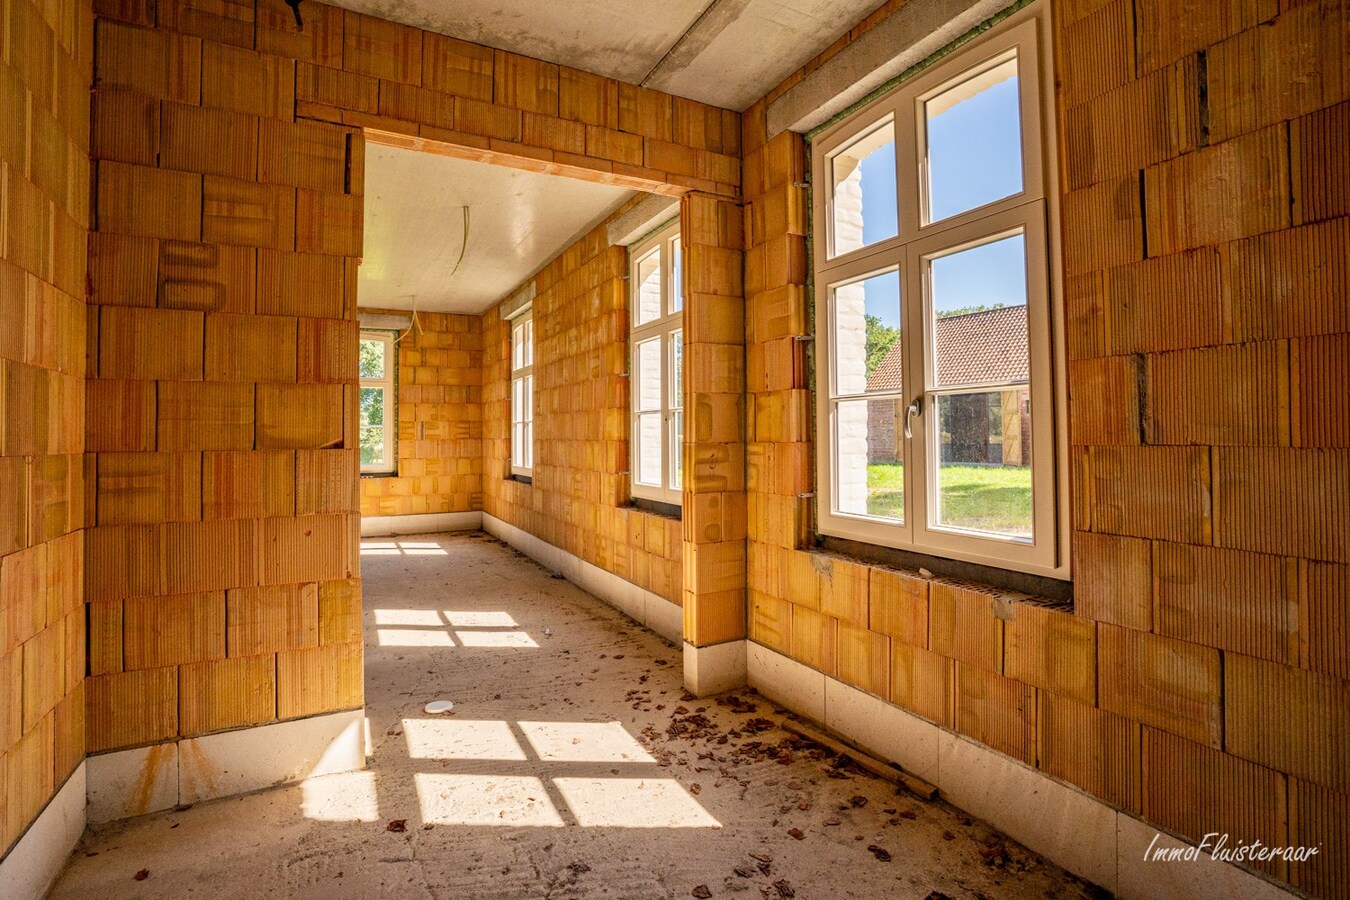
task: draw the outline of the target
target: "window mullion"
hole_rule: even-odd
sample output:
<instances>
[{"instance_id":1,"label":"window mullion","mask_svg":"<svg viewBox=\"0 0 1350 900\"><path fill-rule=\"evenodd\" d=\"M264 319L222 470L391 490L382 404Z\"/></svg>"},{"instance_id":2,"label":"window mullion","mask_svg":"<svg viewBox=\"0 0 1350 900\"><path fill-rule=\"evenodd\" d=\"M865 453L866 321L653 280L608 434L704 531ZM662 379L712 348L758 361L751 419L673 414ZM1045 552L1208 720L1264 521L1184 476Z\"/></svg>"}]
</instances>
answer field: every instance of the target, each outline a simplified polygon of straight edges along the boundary
<instances>
[{"instance_id":1,"label":"window mullion","mask_svg":"<svg viewBox=\"0 0 1350 900\"><path fill-rule=\"evenodd\" d=\"M671 355L669 351L669 333L663 331L660 338L662 382L660 409L661 435L660 444L661 466L661 482L660 489L663 494L670 489L671 473L669 454L669 396L671 388ZM663 285L668 284L668 274L663 280Z\"/></svg>"},{"instance_id":2,"label":"window mullion","mask_svg":"<svg viewBox=\"0 0 1350 900\"><path fill-rule=\"evenodd\" d=\"M927 344L924 327L923 276L913 244L906 247L902 270L901 293L902 326L901 341L903 365L902 378L904 413L911 432L903 441L905 457L904 482L906 495L905 512L911 542L921 532L927 507L927 433L929 416L925 360ZM918 415L910 418L908 408L918 402Z\"/></svg>"}]
</instances>

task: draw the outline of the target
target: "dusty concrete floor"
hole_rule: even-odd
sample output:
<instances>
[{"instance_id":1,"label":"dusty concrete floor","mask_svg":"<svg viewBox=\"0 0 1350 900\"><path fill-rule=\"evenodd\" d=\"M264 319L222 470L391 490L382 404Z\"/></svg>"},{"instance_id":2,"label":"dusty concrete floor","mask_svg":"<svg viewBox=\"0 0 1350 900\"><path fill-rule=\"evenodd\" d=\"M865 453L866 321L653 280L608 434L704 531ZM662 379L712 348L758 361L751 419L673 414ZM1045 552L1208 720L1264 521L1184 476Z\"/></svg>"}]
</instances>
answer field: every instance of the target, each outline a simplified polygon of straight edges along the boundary
<instances>
[{"instance_id":1,"label":"dusty concrete floor","mask_svg":"<svg viewBox=\"0 0 1350 900\"><path fill-rule=\"evenodd\" d=\"M490 537L480 533L364 541L366 696L373 748L367 772L333 776L91 830L50 896L61 898L425 897L674 898L718 896L943 898L1076 897L1091 895L1082 883L947 805L899 795L893 785L832 764L831 756L775 727L783 714L752 692L697 702L683 695L679 650ZM451 715L427 716L422 705L440 696L454 700Z\"/></svg>"}]
</instances>

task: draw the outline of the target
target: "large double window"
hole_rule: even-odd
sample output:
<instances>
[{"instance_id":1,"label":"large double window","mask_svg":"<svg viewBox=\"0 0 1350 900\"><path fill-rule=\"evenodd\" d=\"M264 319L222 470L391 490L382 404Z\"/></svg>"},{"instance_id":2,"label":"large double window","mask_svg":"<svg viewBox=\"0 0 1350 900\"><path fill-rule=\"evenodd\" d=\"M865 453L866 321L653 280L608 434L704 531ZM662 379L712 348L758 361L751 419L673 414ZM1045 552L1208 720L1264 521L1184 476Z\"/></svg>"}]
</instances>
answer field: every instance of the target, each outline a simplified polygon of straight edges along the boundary
<instances>
[{"instance_id":1,"label":"large double window","mask_svg":"<svg viewBox=\"0 0 1350 900\"><path fill-rule=\"evenodd\" d=\"M816 306L820 531L835 536L1046 575L1063 575L1057 512L1055 356L1052 332L1045 137L1042 131L1043 61L1037 18L1023 15L996 29L823 132L813 142L815 302Z\"/></svg>"},{"instance_id":2,"label":"large double window","mask_svg":"<svg viewBox=\"0 0 1350 900\"><path fill-rule=\"evenodd\" d=\"M632 405L631 454L631 492L634 497L677 505L681 503L683 423L682 384L682 318L681 251L678 218L630 249L630 310L631 334L630 387Z\"/></svg>"},{"instance_id":3,"label":"large double window","mask_svg":"<svg viewBox=\"0 0 1350 900\"><path fill-rule=\"evenodd\" d=\"M511 473L517 476L532 477L534 458L533 448L534 392L533 366L534 360L534 331L532 311L528 306L511 320Z\"/></svg>"}]
</instances>

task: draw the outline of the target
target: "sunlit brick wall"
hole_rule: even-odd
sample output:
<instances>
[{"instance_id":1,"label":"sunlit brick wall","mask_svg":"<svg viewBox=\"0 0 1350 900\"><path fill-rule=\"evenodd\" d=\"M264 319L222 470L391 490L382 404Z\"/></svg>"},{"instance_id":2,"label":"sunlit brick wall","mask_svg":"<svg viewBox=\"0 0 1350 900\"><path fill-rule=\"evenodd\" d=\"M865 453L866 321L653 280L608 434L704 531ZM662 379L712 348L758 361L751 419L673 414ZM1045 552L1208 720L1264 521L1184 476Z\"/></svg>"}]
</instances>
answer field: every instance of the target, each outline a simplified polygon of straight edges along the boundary
<instances>
[{"instance_id":1,"label":"sunlit brick wall","mask_svg":"<svg viewBox=\"0 0 1350 900\"><path fill-rule=\"evenodd\" d=\"M681 602L681 523L628 506L628 438L629 432L627 255L624 247L608 246L603 223L563 252L534 277L535 391L535 461L532 485L510 479L510 325L495 307L483 316L484 372L484 509L492 515L677 604Z\"/></svg>"}]
</instances>

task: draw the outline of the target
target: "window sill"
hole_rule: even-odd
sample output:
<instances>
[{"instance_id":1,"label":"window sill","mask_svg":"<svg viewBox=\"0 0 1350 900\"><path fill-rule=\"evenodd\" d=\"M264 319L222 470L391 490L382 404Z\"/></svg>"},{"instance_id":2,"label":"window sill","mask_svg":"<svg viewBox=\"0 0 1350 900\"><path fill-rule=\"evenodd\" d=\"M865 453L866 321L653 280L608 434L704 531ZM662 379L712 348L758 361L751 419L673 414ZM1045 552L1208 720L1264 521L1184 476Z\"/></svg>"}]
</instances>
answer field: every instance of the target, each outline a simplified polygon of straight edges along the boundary
<instances>
[{"instance_id":1,"label":"window sill","mask_svg":"<svg viewBox=\"0 0 1350 900\"><path fill-rule=\"evenodd\" d=\"M507 476L505 480L512 481L527 485L532 485L533 481L532 475L523 475L515 473L512 473Z\"/></svg>"},{"instance_id":2,"label":"window sill","mask_svg":"<svg viewBox=\"0 0 1350 900\"><path fill-rule=\"evenodd\" d=\"M370 471L361 472L359 477L364 479L391 478L398 477L397 471L378 472Z\"/></svg>"},{"instance_id":3,"label":"window sill","mask_svg":"<svg viewBox=\"0 0 1350 900\"><path fill-rule=\"evenodd\" d=\"M878 564L912 570L923 569L935 575L966 581L996 589L1010 591L1059 604L1073 604L1074 588L1073 582L975 563L882 546L839 537L817 535L815 548L825 552L851 558L866 564Z\"/></svg>"},{"instance_id":4,"label":"window sill","mask_svg":"<svg viewBox=\"0 0 1350 900\"><path fill-rule=\"evenodd\" d=\"M682 509L680 505L651 500L643 498L631 497L629 502L631 507L645 513L676 521L682 521Z\"/></svg>"}]
</instances>

